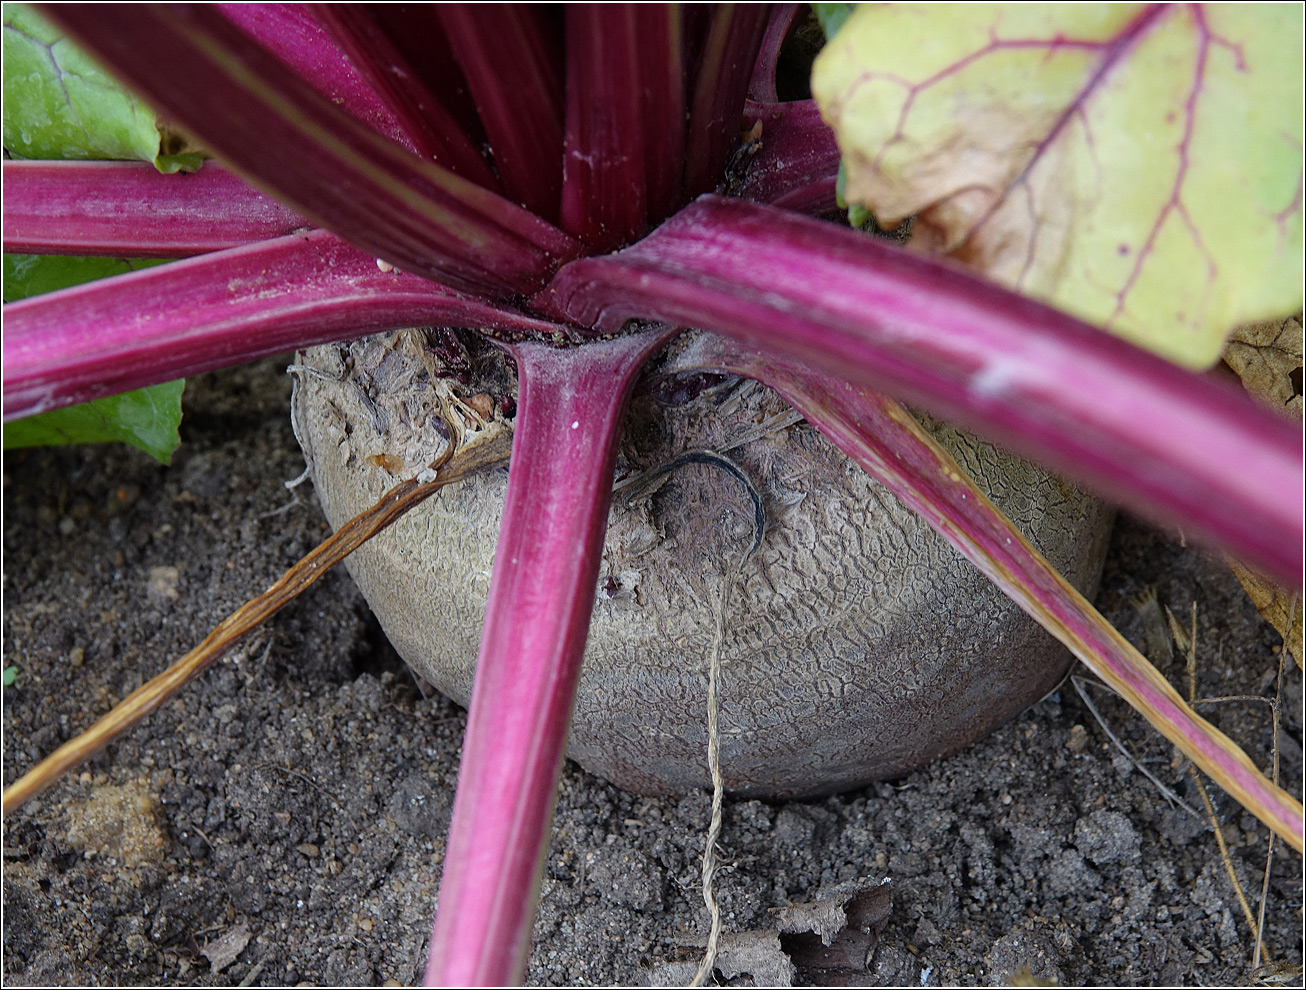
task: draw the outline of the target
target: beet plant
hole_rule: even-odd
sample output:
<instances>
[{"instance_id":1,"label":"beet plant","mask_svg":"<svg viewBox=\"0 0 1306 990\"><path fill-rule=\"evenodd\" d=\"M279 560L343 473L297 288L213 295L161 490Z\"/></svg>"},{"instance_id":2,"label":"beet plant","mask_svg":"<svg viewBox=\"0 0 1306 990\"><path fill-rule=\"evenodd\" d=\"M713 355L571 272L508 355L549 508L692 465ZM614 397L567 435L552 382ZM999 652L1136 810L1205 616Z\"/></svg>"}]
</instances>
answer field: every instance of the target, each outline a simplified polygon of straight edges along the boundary
<instances>
[{"instance_id":1,"label":"beet plant","mask_svg":"<svg viewBox=\"0 0 1306 990\"><path fill-rule=\"evenodd\" d=\"M521 977L546 831L599 577L622 419L641 369L656 358L661 380L701 390L724 374L763 382L936 530L1271 828L1301 849L1301 807L1196 715L997 510L892 395L1033 458L1127 507L1299 587L1302 543L1300 431L1205 374L1235 322L1288 312L1301 304L1300 22L1276 8L1076 7L1065 24L1012 10L922 26L918 9L824 11L832 38L814 69L813 100L779 101L774 77L796 8L578 5L560 13L535 7L60 5L45 12L162 116L141 142L72 153L143 161L66 161L7 108L3 167L6 252L185 259L5 305L4 418L19 419L270 354L410 327L439 328L410 340L414 359L455 371L466 330L510 357L517 394L461 393L467 421L502 422L514 402L512 452L427 978L433 983L506 983ZM908 248L825 220L840 196L887 227L915 216ZM58 60L56 33L6 18L6 32ZM384 468L428 478L427 465L377 454ZM424 410L422 424L441 413L450 445L461 439L448 410ZM742 545L765 538L765 506Z\"/></svg>"}]
</instances>

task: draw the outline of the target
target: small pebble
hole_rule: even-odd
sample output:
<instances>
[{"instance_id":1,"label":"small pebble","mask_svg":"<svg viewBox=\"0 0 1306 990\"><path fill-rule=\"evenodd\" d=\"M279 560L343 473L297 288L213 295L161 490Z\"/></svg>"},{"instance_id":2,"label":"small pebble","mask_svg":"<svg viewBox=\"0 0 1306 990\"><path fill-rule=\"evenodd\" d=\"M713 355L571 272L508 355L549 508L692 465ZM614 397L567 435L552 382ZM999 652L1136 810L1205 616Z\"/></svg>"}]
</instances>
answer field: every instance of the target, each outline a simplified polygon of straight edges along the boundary
<instances>
[{"instance_id":1,"label":"small pebble","mask_svg":"<svg viewBox=\"0 0 1306 990\"><path fill-rule=\"evenodd\" d=\"M1088 739L1087 730L1081 725L1077 724L1071 728L1068 741L1067 746L1072 752L1081 753L1086 747Z\"/></svg>"},{"instance_id":2,"label":"small pebble","mask_svg":"<svg viewBox=\"0 0 1306 990\"><path fill-rule=\"evenodd\" d=\"M153 600L160 602L170 602L178 600L180 596L178 591L179 573L178 568L170 566L158 566L150 569L148 576L148 596Z\"/></svg>"}]
</instances>

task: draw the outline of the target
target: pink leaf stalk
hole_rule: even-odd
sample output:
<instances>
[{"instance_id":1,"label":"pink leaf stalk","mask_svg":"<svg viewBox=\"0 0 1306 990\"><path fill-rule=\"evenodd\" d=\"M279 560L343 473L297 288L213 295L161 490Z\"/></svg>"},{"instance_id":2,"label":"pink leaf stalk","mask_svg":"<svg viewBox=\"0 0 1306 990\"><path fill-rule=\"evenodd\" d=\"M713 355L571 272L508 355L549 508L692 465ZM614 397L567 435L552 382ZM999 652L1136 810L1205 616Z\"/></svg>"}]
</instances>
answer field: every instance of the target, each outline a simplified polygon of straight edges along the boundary
<instances>
[{"instance_id":1,"label":"pink leaf stalk","mask_svg":"<svg viewBox=\"0 0 1306 990\"><path fill-rule=\"evenodd\" d=\"M1230 739L1190 709L1162 675L1133 647L1044 558L898 402L864 388L850 388L842 378L717 337L705 335L677 359L677 368L717 370L756 379L776 389L835 445L904 502L1165 735L1215 781L1297 850L1302 850L1303 805L1267 779Z\"/></svg>"},{"instance_id":2,"label":"pink leaf stalk","mask_svg":"<svg viewBox=\"0 0 1306 990\"><path fill-rule=\"evenodd\" d=\"M352 117L416 154L417 147L402 124L319 21L308 3L219 3L214 6L227 19L292 70L317 92L333 101Z\"/></svg>"},{"instance_id":3,"label":"pink leaf stalk","mask_svg":"<svg viewBox=\"0 0 1306 990\"><path fill-rule=\"evenodd\" d=\"M557 221L563 168L564 100L562 38L548 30L545 12L534 6L439 4L432 9L451 44L454 59L462 69L509 197L547 220Z\"/></svg>"},{"instance_id":4,"label":"pink leaf stalk","mask_svg":"<svg viewBox=\"0 0 1306 990\"><path fill-rule=\"evenodd\" d=\"M739 139L739 109L743 102L766 24L767 11L764 6L723 4L710 10L701 58L696 60L698 72L689 93L688 108L690 113L685 166L685 191L690 197L715 189Z\"/></svg>"},{"instance_id":5,"label":"pink leaf stalk","mask_svg":"<svg viewBox=\"0 0 1306 990\"><path fill-rule=\"evenodd\" d=\"M574 4L567 7L567 107L561 218L562 227L598 250L608 250L634 240L644 232L647 215L644 142L647 131L642 118L642 43L638 10L635 5Z\"/></svg>"},{"instance_id":6,"label":"pink leaf stalk","mask_svg":"<svg viewBox=\"0 0 1306 990\"><path fill-rule=\"evenodd\" d=\"M372 257L326 231L314 231L198 257L5 305L4 416L9 419L303 347L390 329L431 324L468 325L553 336L564 328L480 300L465 298L437 284L399 271L382 272Z\"/></svg>"},{"instance_id":7,"label":"pink leaf stalk","mask_svg":"<svg viewBox=\"0 0 1306 990\"><path fill-rule=\"evenodd\" d=\"M782 47L805 5L794 3L779 3L773 5L762 39L748 88L748 100L771 105L777 102L776 73Z\"/></svg>"},{"instance_id":8,"label":"pink leaf stalk","mask_svg":"<svg viewBox=\"0 0 1306 990\"><path fill-rule=\"evenodd\" d=\"M762 104L749 102L745 107L745 119L751 125L761 124L760 144L752 154L745 176L731 191L741 198L807 214L823 214L837 209L836 184L840 160L840 153L832 131L826 126L814 101L806 100L784 103Z\"/></svg>"},{"instance_id":9,"label":"pink leaf stalk","mask_svg":"<svg viewBox=\"0 0 1306 990\"><path fill-rule=\"evenodd\" d=\"M495 194L411 153L356 121L299 79L289 68L258 47L214 9L202 5L140 6L128 19L113 5L71 5L50 6L47 11L165 116L184 125L200 143L261 188L270 189L318 225L337 232L377 258L459 289L506 296L536 286L562 261L578 252L579 246L560 230Z\"/></svg>"},{"instance_id":10,"label":"pink leaf stalk","mask_svg":"<svg viewBox=\"0 0 1306 990\"><path fill-rule=\"evenodd\" d=\"M483 118L473 101L470 82L462 70L451 40L442 22L441 11L449 9L454 4L420 4L394 3L372 5L370 13L430 92L436 95L444 109L453 115L461 129L485 152L488 144ZM510 4L497 7L503 13L501 24L516 16L509 13ZM501 37L506 37L509 32L506 25Z\"/></svg>"},{"instance_id":11,"label":"pink leaf stalk","mask_svg":"<svg viewBox=\"0 0 1306 990\"><path fill-rule=\"evenodd\" d=\"M565 350L532 343L513 347L519 373L519 398L508 487L484 625L426 977L428 985L504 985L518 983L524 971L545 844L593 602L607 520L621 419L634 378L646 358L671 335L661 330Z\"/></svg>"},{"instance_id":12,"label":"pink leaf stalk","mask_svg":"<svg viewBox=\"0 0 1306 990\"><path fill-rule=\"evenodd\" d=\"M151 164L142 162L7 161L3 162L3 247L5 252L94 255L126 257L188 257L282 236L310 225L307 220L212 161L192 176L161 175Z\"/></svg>"},{"instance_id":13,"label":"pink leaf stalk","mask_svg":"<svg viewBox=\"0 0 1306 990\"><path fill-rule=\"evenodd\" d=\"M644 170L648 219L651 225L665 218L684 203L683 170L686 133L685 72L685 12L679 4L646 4L635 7L642 54L640 61L641 115L645 129L643 141L645 155Z\"/></svg>"},{"instance_id":14,"label":"pink leaf stalk","mask_svg":"<svg viewBox=\"0 0 1306 990\"><path fill-rule=\"evenodd\" d=\"M453 116L428 89L375 18L371 7L362 5L322 4L316 13L343 50L366 77L372 89L401 123L418 154L485 188L499 191L499 182L469 135L462 130Z\"/></svg>"},{"instance_id":15,"label":"pink leaf stalk","mask_svg":"<svg viewBox=\"0 0 1306 990\"><path fill-rule=\"evenodd\" d=\"M1259 408L1241 392L1182 369L1043 304L1012 293L950 264L904 251L894 245L768 207L710 196L698 200L637 245L611 256L579 260L563 269L540 300L568 319L602 330L636 314L713 330L834 372L847 380L893 394L1050 464L1159 523L1178 526L1264 569L1284 584L1298 585L1302 577L1301 440L1296 426Z\"/></svg>"}]
</instances>

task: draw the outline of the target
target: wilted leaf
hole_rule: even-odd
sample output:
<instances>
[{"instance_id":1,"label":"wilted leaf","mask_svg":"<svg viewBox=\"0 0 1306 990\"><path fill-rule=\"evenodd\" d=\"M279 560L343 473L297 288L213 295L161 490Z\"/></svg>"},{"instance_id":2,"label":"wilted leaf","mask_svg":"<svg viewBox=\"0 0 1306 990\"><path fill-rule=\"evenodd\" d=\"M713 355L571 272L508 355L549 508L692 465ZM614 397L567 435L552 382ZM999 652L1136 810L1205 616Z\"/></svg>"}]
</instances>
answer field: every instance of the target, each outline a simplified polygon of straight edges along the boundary
<instances>
[{"instance_id":1,"label":"wilted leaf","mask_svg":"<svg viewBox=\"0 0 1306 990\"><path fill-rule=\"evenodd\" d=\"M1239 376L1248 392L1274 410L1288 412L1301 422L1303 414L1302 383L1303 359L1303 330L1300 313L1294 317L1240 326L1233 331L1223 359Z\"/></svg>"},{"instance_id":2,"label":"wilted leaf","mask_svg":"<svg viewBox=\"0 0 1306 990\"><path fill-rule=\"evenodd\" d=\"M781 944L792 960L804 982L812 981L824 985L863 985L868 965L890 916L892 901L891 887L887 883L861 879L841 884L814 901L786 906L775 913Z\"/></svg>"},{"instance_id":3,"label":"wilted leaf","mask_svg":"<svg viewBox=\"0 0 1306 990\"><path fill-rule=\"evenodd\" d=\"M1244 386L1251 395L1271 408L1289 414L1301 423L1303 416L1302 380L1303 360L1303 330L1300 313L1294 317L1240 326L1233 333L1224 356L1224 362L1238 374ZM1299 667L1304 664L1302 603L1300 595L1271 581L1227 556L1227 562L1261 615L1283 638L1287 649Z\"/></svg>"},{"instance_id":4,"label":"wilted leaf","mask_svg":"<svg viewBox=\"0 0 1306 990\"><path fill-rule=\"evenodd\" d=\"M795 968L782 948L776 930L765 931L725 932L720 936L714 970L720 973L727 986L792 987ZM683 960L662 963L651 972L648 985L656 987L682 987L690 984L698 970L699 961ZM707 985L715 985L710 979Z\"/></svg>"},{"instance_id":5,"label":"wilted leaf","mask_svg":"<svg viewBox=\"0 0 1306 990\"><path fill-rule=\"evenodd\" d=\"M866 5L853 14L818 58L811 88L835 132L848 168L846 195L888 226L915 213L914 245L953 254L1007 285L1052 303L1190 367L1207 367L1219 357L1229 327L1300 307L1302 257L1302 22L1299 9L1286 5Z\"/></svg>"},{"instance_id":6,"label":"wilted leaf","mask_svg":"<svg viewBox=\"0 0 1306 990\"><path fill-rule=\"evenodd\" d=\"M201 952L210 962L211 972L218 973L235 961L250 940L251 933L248 927L242 923L229 930L221 936L203 948Z\"/></svg>"},{"instance_id":7,"label":"wilted leaf","mask_svg":"<svg viewBox=\"0 0 1306 990\"><path fill-rule=\"evenodd\" d=\"M54 27L25 4L3 4L3 140L5 149L15 157L43 159L111 159L152 161L161 172L193 171L200 167L203 155L186 150L175 136L160 130L154 112L120 86Z\"/></svg>"},{"instance_id":8,"label":"wilted leaf","mask_svg":"<svg viewBox=\"0 0 1306 990\"><path fill-rule=\"evenodd\" d=\"M747 974L752 977L754 986L791 987L795 969L788 956L782 949L778 935L773 931L754 931L737 933L726 933L722 936L715 967L728 982Z\"/></svg>"},{"instance_id":9,"label":"wilted leaf","mask_svg":"<svg viewBox=\"0 0 1306 990\"><path fill-rule=\"evenodd\" d=\"M178 432L184 381L178 380L81 404L6 423L3 428L3 445L5 449L49 445L122 441L140 449L166 464L180 441ZM5 303L162 263L155 260L25 255L4 255L3 299Z\"/></svg>"},{"instance_id":10,"label":"wilted leaf","mask_svg":"<svg viewBox=\"0 0 1306 990\"><path fill-rule=\"evenodd\" d=\"M1226 560L1233 572L1237 577L1260 614L1283 637L1285 645L1299 667L1303 667L1303 621L1301 596L1276 584L1231 558L1226 556Z\"/></svg>"}]
</instances>

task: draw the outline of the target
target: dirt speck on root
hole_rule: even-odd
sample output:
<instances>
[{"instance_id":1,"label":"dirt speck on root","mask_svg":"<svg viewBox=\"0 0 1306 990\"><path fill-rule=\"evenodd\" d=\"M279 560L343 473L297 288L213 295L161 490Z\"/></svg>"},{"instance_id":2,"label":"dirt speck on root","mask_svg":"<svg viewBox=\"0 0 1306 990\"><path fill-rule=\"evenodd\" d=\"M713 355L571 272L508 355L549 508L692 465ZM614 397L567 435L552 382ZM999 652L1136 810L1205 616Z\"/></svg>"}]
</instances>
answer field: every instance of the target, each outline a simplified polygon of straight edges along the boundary
<instances>
[{"instance_id":1,"label":"dirt speck on root","mask_svg":"<svg viewBox=\"0 0 1306 990\"><path fill-rule=\"evenodd\" d=\"M422 698L343 571L280 614L264 632L133 732L5 823L3 976L6 985L257 985L415 983L421 976L457 768L464 713L439 697ZM909 776L815 803L728 802L716 876L726 929L739 945L767 943L785 909L857 883L890 879L891 903L863 978L867 985L998 985L1017 973L1068 984L1219 985L1249 982L1254 945L1186 767L1170 746L1104 689L1089 689L1105 727L1068 685L986 740ZM280 484L303 470L286 414L289 389L282 360L191 381L185 442L170 469L117 447L32 450L4 458L4 655L20 675L4 693L5 784L182 653L326 535L311 495L300 505ZM632 795L566 765L527 980L538 985L649 984L701 953L707 921L697 880L711 803L705 793L653 800ZM1146 638L1131 600L1149 586L1184 620L1198 603L1198 697L1275 694L1279 642L1221 563L1124 519L1118 526L1097 606L1140 648ZM1277 843L1271 862L1262 963L1278 974L1302 972L1301 859ZM1266 862L1267 830L1215 788L1210 791L1233 865L1255 910ZM1266 703L1225 702L1201 709L1263 768L1271 766L1272 731ZM1301 674L1287 663L1279 747L1282 778L1301 796ZM216 968L204 950L246 937L247 944ZM1142 765L1199 813L1193 816L1161 796ZM1185 662L1178 654L1162 671L1186 694ZM732 965L722 980L746 986L759 978ZM111 806L121 808L121 830L106 822Z\"/></svg>"}]
</instances>

